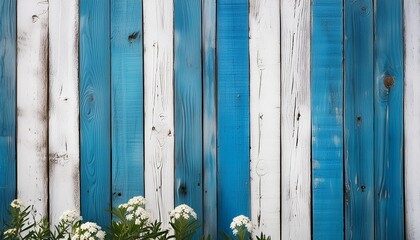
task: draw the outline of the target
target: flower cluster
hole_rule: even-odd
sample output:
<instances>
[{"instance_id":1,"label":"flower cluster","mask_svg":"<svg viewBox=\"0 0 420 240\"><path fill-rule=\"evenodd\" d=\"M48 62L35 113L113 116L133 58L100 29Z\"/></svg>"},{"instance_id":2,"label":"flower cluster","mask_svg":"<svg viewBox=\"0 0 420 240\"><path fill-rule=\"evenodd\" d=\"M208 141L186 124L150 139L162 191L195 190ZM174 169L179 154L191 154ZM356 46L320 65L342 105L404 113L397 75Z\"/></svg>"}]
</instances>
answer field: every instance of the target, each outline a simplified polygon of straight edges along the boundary
<instances>
[{"instance_id":1,"label":"flower cluster","mask_svg":"<svg viewBox=\"0 0 420 240\"><path fill-rule=\"evenodd\" d=\"M190 218L197 219L197 215L193 209L187 205L186 204L182 204L178 206L175 209L170 212L170 218L172 223L181 218L186 219L184 220L189 220Z\"/></svg>"},{"instance_id":2,"label":"flower cluster","mask_svg":"<svg viewBox=\"0 0 420 240\"><path fill-rule=\"evenodd\" d=\"M125 218L129 221L134 220L136 225L140 225L143 222L147 222L150 217L148 213L145 209L145 207L146 201L144 197L140 196L137 196L132 198L128 201L129 202L124 204L120 204L118 208L121 210L125 210L126 212Z\"/></svg>"},{"instance_id":3,"label":"flower cluster","mask_svg":"<svg viewBox=\"0 0 420 240\"><path fill-rule=\"evenodd\" d=\"M71 223L72 223L83 220L82 219L82 218L78 212L74 210L68 210L64 212L63 213L59 219L60 222Z\"/></svg>"},{"instance_id":4,"label":"flower cluster","mask_svg":"<svg viewBox=\"0 0 420 240\"><path fill-rule=\"evenodd\" d=\"M25 207L23 201L19 199L16 199L14 200L10 203L10 206L13 208L19 209Z\"/></svg>"},{"instance_id":5,"label":"flower cluster","mask_svg":"<svg viewBox=\"0 0 420 240\"><path fill-rule=\"evenodd\" d=\"M102 228L95 223L90 222L86 222L76 229L74 236L72 236L71 240L103 240L105 237L105 232L100 229Z\"/></svg>"},{"instance_id":6,"label":"flower cluster","mask_svg":"<svg viewBox=\"0 0 420 240\"><path fill-rule=\"evenodd\" d=\"M236 236L239 232L239 231L247 229L245 230L250 233L252 232L252 224L249 218L243 215L238 215L240 216L235 217L232 222L230 226L230 227L233 231L233 234Z\"/></svg>"}]
</instances>

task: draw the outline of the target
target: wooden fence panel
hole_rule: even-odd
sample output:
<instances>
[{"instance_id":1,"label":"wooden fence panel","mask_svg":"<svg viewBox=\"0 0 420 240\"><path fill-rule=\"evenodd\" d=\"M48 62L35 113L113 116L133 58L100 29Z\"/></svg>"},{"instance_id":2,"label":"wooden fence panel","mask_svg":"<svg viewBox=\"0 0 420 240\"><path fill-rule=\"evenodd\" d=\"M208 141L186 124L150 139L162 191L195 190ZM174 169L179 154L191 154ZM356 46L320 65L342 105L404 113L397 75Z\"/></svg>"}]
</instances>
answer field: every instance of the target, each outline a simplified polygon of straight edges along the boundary
<instances>
[{"instance_id":1,"label":"wooden fence panel","mask_svg":"<svg viewBox=\"0 0 420 240\"><path fill-rule=\"evenodd\" d=\"M402 8L402 0L391 1L385 0L376 0L375 5L374 66L374 78L375 144L375 167L374 171L375 177L375 239L404 239L404 235L403 164L403 53L403 31Z\"/></svg>"},{"instance_id":2,"label":"wooden fence panel","mask_svg":"<svg viewBox=\"0 0 420 240\"><path fill-rule=\"evenodd\" d=\"M233 218L241 214L249 216L250 208L249 147L249 84L248 33L248 0L217 0L217 64L218 68L217 75L217 108L218 112L217 117L218 153L218 230L231 233L229 226Z\"/></svg>"},{"instance_id":3,"label":"wooden fence panel","mask_svg":"<svg viewBox=\"0 0 420 240\"><path fill-rule=\"evenodd\" d=\"M21 199L28 205L34 205L37 212L36 217L47 216L48 212L48 101L48 2L44 0L21 0L17 2L17 114L17 197Z\"/></svg>"},{"instance_id":4,"label":"wooden fence panel","mask_svg":"<svg viewBox=\"0 0 420 240\"><path fill-rule=\"evenodd\" d=\"M9 204L16 196L16 63L16 0L5 0L0 2L0 177L0 216L4 216L0 218L0 228L4 225L4 221L8 211Z\"/></svg>"},{"instance_id":5,"label":"wooden fence panel","mask_svg":"<svg viewBox=\"0 0 420 240\"><path fill-rule=\"evenodd\" d=\"M106 226L110 225L111 215L109 210L111 206L111 157L110 88L110 0L81 0L80 3L80 142L81 146L80 151L81 171L80 169L81 187L81 212L85 221L95 221L101 226Z\"/></svg>"},{"instance_id":6,"label":"wooden fence panel","mask_svg":"<svg viewBox=\"0 0 420 240\"><path fill-rule=\"evenodd\" d=\"M49 98L49 128L48 132L49 146L49 214L51 223L57 224L60 216L64 211L69 209L80 210L79 157L79 92L78 69L79 65L78 56L79 49L78 45L79 41L79 18L78 1L74 0L49 0Z\"/></svg>"},{"instance_id":7,"label":"wooden fence panel","mask_svg":"<svg viewBox=\"0 0 420 240\"><path fill-rule=\"evenodd\" d=\"M313 5L312 38L311 84L312 106L312 195L313 199L312 212L313 240L338 240L344 238L344 227L343 216L344 212L343 199L343 95L343 22L342 1L330 0L314 0Z\"/></svg>"},{"instance_id":8,"label":"wooden fence panel","mask_svg":"<svg viewBox=\"0 0 420 240\"><path fill-rule=\"evenodd\" d=\"M112 204L115 206L128 201L131 197L140 195L144 197L144 182L143 117L143 43L142 20L142 0L129 0L125 1L115 0L111 0L111 100L112 156Z\"/></svg>"},{"instance_id":9,"label":"wooden fence panel","mask_svg":"<svg viewBox=\"0 0 420 240\"><path fill-rule=\"evenodd\" d=\"M251 160L250 168L251 176L251 216L255 229L253 236L259 236L261 232L268 234L274 239L280 239L280 162L280 42L280 1L264 0L266 1L258 1L250 0L249 21L250 37L249 44L250 66L250 128L251 148L250 152Z\"/></svg>"},{"instance_id":10,"label":"wooden fence panel","mask_svg":"<svg viewBox=\"0 0 420 240\"><path fill-rule=\"evenodd\" d=\"M344 139L345 163L345 239L374 239L374 184L373 171L374 167L373 142L373 110L373 10L372 1L360 2L345 1L344 11L345 17L344 25L345 31L345 51L345 119Z\"/></svg>"},{"instance_id":11,"label":"wooden fence panel","mask_svg":"<svg viewBox=\"0 0 420 240\"><path fill-rule=\"evenodd\" d=\"M311 131L310 74L310 52L311 32L310 27L311 5L309 1L293 0L295 1L281 1L281 106L281 205L281 230L282 239L311 239L311 234Z\"/></svg>"},{"instance_id":12,"label":"wooden fence panel","mask_svg":"<svg viewBox=\"0 0 420 240\"><path fill-rule=\"evenodd\" d=\"M405 189L405 207L406 239L411 240L420 239L420 188L418 184L420 183L420 175L418 171L420 164L420 102L420 85L418 81L420 74L420 30L419 26L420 22L420 0L406 0L403 2L404 8L404 44L405 48L404 69L405 86L404 97L404 141Z\"/></svg>"},{"instance_id":13,"label":"wooden fence panel","mask_svg":"<svg viewBox=\"0 0 420 240\"><path fill-rule=\"evenodd\" d=\"M163 222L164 227L169 226L169 212L174 208L174 117L173 82L173 2L165 0L144 0L143 5L144 53L144 107L145 117L144 121L145 129L145 195L149 203L147 207L151 212L153 217Z\"/></svg>"}]
</instances>

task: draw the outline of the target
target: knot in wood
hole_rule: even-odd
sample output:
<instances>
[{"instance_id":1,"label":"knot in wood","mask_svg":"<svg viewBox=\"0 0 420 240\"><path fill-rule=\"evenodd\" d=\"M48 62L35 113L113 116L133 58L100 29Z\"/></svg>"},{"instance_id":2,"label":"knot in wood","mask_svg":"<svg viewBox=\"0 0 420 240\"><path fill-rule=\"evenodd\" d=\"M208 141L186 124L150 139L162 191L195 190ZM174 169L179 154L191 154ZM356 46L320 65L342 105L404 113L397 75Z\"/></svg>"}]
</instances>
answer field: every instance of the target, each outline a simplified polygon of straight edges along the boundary
<instances>
[{"instance_id":1,"label":"knot in wood","mask_svg":"<svg viewBox=\"0 0 420 240\"><path fill-rule=\"evenodd\" d=\"M395 82L393 77L391 76L385 76L384 80L384 84L387 89L391 88L394 84Z\"/></svg>"}]
</instances>

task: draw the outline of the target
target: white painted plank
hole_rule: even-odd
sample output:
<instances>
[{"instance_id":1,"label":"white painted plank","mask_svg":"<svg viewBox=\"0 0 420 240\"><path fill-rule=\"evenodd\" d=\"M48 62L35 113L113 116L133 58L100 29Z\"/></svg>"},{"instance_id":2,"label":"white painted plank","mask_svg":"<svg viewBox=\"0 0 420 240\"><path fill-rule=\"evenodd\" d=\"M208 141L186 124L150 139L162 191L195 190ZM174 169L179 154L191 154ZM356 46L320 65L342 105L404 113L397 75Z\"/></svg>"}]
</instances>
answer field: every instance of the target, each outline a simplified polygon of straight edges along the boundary
<instances>
[{"instance_id":1,"label":"white painted plank","mask_svg":"<svg viewBox=\"0 0 420 240\"><path fill-rule=\"evenodd\" d=\"M79 117L78 84L78 35L79 29L78 4L78 0L50 0L49 3L49 189L50 223L57 224L60 216L65 210L72 209L80 211L79 168Z\"/></svg>"},{"instance_id":2,"label":"white painted plank","mask_svg":"<svg viewBox=\"0 0 420 240\"><path fill-rule=\"evenodd\" d=\"M420 84L418 80L420 73L420 0L405 0L404 3L405 45L405 81L404 114L405 157L405 206L406 228L406 236L408 240L420 239L420 174L418 174L418 168L420 165L420 124Z\"/></svg>"},{"instance_id":3,"label":"white painted plank","mask_svg":"<svg viewBox=\"0 0 420 240\"><path fill-rule=\"evenodd\" d=\"M145 127L145 196L148 202L147 207L151 212L153 218L157 219L163 222L164 226L168 226L169 220L169 213L174 207L174 116L173 89L173 1L161 0L143 0L144 54L144 105L145 117L144 121Z\"/></svg>"},{"instance_id":4,"label":"white painted plank","mask_svg":"<svg viewBox=\"0 0 420 240\"><path fill-rule=\"evenodd\" d=\"M259 236L261 231L275 239L280 239L280 118L280 0L250 0L249 15L250 38L249 42L250 60L250 108L251 140L251 213L252 221L256 229L253 234Z\"/></svg>"},{"instance_id":5,"label":"white painted plank","mask_svg":"<svg viewBox=\"0 0 420 240\"><path fill-rule=\"evenodd\" d=\"M282 184L282 195L281 219L282 239L311 239L311 233L311 124L310 101L310 38L311 34L310 29L310 1L292 0L287 1L281 1L281 111L281 158L282 170L281 174Z\"/></svg>"},{"instance_id":6,"label":"white painted plank","mask_svg":"<svg viewBox=\"0 0 420 240\"><path fill-rule=\"evenodd\" d=\"M47 91L48 81L48 1L44 0L19 0L17 3L17 36L18 40L17 45L17 186L18 198L22 199L27 205L33 205L39 214L37 214L38 219L40 215L46 216L48 208L48 194L47 129L48 122L47 103L48 95Z\"/></svg>"}]
</instances>

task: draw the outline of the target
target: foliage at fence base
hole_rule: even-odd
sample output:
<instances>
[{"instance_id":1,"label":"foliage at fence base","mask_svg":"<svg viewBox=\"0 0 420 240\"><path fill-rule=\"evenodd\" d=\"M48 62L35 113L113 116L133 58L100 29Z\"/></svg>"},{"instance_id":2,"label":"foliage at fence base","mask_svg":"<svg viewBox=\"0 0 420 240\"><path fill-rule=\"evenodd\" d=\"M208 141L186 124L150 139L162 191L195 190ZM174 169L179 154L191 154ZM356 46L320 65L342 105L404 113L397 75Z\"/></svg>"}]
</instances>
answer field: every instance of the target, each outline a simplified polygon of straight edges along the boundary
<instances>
[{"instance_id":1,"label":"foliage at fence base","mask_svg":"<svg viewBox=\"0 0 420 240\"><path fill-rule=\"evenodd\" d=\"M193 209L187 205L181 204L171 211L170 216L170 223L171 229L164 229L161 222L151 219L148 213L145 209L146 201L142 196L135 196L126 203L112 208L112 213L114 217L106 232L99 226L95 223L91 222L82 223L82 217L76 210L70 210L66 211L61 215L59 223L55 226L51 228L47 218L42 217L38 221L36 217L36 212L33 206L26 206L21 200L16 199L11 202L9 212L10 220L6 225L6 229L0 239L21 240L101 240L107 239L118 240L147 240L151 239L164 240L170 239L181 240L192 240L201 226L200 222L197 219L197 215ZM221 236L226 240L242 240L251 239L252 223L248 217L241 215L234 218L230 226L233 233L233 237L221 232ZM270 236L266 237L263 233L255 238L258 240L271 240ZM212 240L213 236L202 236L201 239L206 240Z\"/></svg>"}]
</instances>

